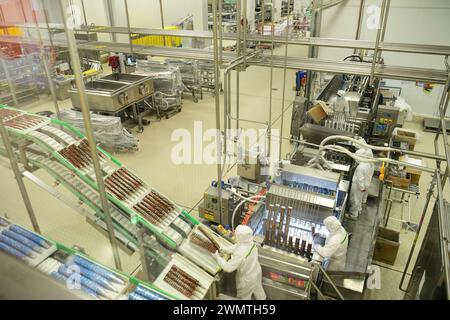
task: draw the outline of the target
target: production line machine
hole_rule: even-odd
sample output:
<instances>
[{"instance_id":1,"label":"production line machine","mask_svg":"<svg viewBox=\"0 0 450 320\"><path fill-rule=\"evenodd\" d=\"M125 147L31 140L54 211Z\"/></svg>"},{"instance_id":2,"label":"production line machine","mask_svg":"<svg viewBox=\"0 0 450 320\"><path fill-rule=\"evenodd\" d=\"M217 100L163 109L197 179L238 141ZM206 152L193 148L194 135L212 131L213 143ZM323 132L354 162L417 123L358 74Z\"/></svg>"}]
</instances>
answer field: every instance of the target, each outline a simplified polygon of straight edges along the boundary
<instances>
[{"instance_id":1,"label":"production line machine","mask_svg":"<svg viewBox=\"0 0 450 320\"><path fill-rule=\"evenodd\" d=\"M214 256L215 251L222 246L230 246L232 243L206 227L173 202L145 182L116 159L97 147L116 237L131 252L141 249L144 266L144 277L164 288L178 298L211 299L216 298L217 284L215 277L221 270ZM0 113L15 151L15 155L25 168L24 176L84 215L90 223L100 230L106 231L105 215L102 208L88 142L80 132L63 122L24 112L20 110L1 106ZM32 173L40 169L49 175L50 179L57 182L56 186L52 186ZM75 196L75 201L62 194L57 188L64 188ZM192 287L180 286L180 278L185 279ZM0 153L6 155L2 147Z\"/></svg>"},{"instance_id":2,"label":"production line machine","mask_svg":"<svg viewBox=\"0 0 450 320\"><path fill-rule=\"evenodd\" d=\"M285 163L280 170L280 175L269 184L255 184L243 177L230 179L229 184L222 184L222 194L232 196L231 187L238 192L247 191L246 196L265 197L264 204L248 204L254 209L245 208L246 215L237 213L235 217L239 217L235 226L241 223L249 225L254 231L255 238L258 248L259 258L263 271L263 285L269 299L309 299L313 297L311 282L317 282L317 269L312 261L314 253L314 243L324 241L313 237L313 232L319 232L324 228L323 221L326 217L334 215L341 219L347 203L348 182L342 179L342 174L317 170ZM217 195L217 186L209 188L205 195L204 203L200 208L200 213L216 196L210 197L210 193ZM230 217L234 209L222 211L223 215Z\"/></svg>"}]
</instances>

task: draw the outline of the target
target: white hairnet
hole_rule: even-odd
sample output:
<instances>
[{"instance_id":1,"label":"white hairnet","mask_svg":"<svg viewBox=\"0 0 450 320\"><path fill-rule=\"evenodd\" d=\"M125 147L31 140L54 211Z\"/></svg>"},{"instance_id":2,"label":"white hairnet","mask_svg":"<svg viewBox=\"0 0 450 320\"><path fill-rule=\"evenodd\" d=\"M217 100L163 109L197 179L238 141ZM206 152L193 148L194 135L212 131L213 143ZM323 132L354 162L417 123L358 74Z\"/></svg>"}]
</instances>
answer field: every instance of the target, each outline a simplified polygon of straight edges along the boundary
<instances>
[{"instance_id":1,"label":"white hairnet","mask_svg":"<svg viewBox=\"0 0 450 320\"><path fill-rule=\"evenodd\" d=\"M235 233L235 235L237 243L251 243L253 240L253 230L249 227L244 225L240 225L236 228Z\"/></svg>"},{"instance_id":2,"label":"white hairnet","mask_svg":"<svg viewBox=\"0 0 450 320\"><path fill-rule=\"evenodd\" d=\"M337 95L344 98L345 96L346 98L346 91L342 90L339 90L337 93Z\"/></svg>"},{"instance_id":3,"label":"white hairnet","mask_svg":"<svg viewBox=\"0 0 450 320\"><path fill-rule=\"evenodd\" d=\"M331 235L337 232L342 226L339 220L334 216L330 216L325 219L324 222L325 227L327 228Z\"/></svg>"}]
</instances>

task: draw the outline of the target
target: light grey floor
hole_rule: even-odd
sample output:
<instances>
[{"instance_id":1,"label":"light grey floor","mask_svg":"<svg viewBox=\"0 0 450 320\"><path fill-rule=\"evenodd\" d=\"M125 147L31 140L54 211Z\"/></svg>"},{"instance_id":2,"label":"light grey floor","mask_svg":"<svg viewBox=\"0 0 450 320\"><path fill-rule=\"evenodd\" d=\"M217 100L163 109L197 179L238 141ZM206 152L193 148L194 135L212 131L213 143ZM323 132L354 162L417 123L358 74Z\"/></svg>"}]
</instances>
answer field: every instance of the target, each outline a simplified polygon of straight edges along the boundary
<instances>
[{"instance_id":1,"label":"light grey floor","mask_svg":"<svg viewBox=\"0 0 450 320\"><path fill-rule=\"evenodd\" d=\"M217 168L213 165L174 165L171 160L171 152L175 143L170 140L174 130L184 128L192 132L194 121L202 121L204 130L215 127L215 112L214 97L206 93L204 99L196 104L188 97L184 100L183 111L168 120L153 123L142 133L134 133L140 138L140 150L135 153L114 155L146 181L179 204L188 208L193 207L202 197L204 191L211 182L217 179ZM77 245L85 249L87 253L99 261L113 267L113 259L107 238L90 226L79 213L60 202L38 187L27 181L26 184L43 234L67 245ZM270 69L251 67L246 73L241 73L240 102L241 114L243 118L267 122L269 111L269 81ZM399 278L412 242L413 236L411 232L401 231L401 249L395 266L382 269L382 290L369 291L367 295L367 299L402 299L402 294L398 289ZM11 171L0 165L0 212L6 214L16 222L31 228L27 214ZM278 119L273 128L281 128L281 119L283 84L283 70L274 70L273 109L273 118ZM128 256L125 252L120 252L125 272L134 272L140 263L137 254ZM29 111L53 110L53 105L49 97L42 97L39 101L23 107ZM294 97L294 71L287 71L286 107L290 105ZM411 221L417 223L424 200L423 194L420 199L411 201ZM417 150L432 152L432 135L424 132L421 141L417 146ZM289 136L291 109L285 111L284 136ZM432 178L424 174L421 181L422 192L425 193ZM306 49L299 47L290 50L290 55L305 56ZM60 108L71 108L70 101L59 102ZM399 205L393 209L393 218L400 217ZM421 131L420 125L412 123L406 126ZM290 144L284 143L283 154L290 151ZM242 123L242 128L252 128L252 124ZM399 229L398 223L392 222L391 227ZM227 176L235 176L235 170L231 170ZM52 180L42 176L49 184L53 184ZM8 165L4 159L0 159L0 164ZM233 113L235 109L235 99L233 94ZM233 88L235 88L235 78L233 74ZM278 48L280 54L284 53L282 48ZM427 165L434 167L431 161Z\"/></svg>"}]
</instances>

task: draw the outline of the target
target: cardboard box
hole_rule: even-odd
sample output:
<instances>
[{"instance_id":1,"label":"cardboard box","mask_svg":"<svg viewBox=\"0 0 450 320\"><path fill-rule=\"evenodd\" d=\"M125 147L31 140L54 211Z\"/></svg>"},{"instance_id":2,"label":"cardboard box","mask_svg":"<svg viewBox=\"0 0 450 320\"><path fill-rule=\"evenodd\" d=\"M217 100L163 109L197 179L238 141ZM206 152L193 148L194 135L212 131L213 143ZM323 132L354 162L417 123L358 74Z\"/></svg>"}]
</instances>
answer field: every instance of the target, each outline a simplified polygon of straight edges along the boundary
<instances>
[{"instance_id":1,"label":"cardboard box","mask_svg":"<svg viewBox=\"0 0 450 320\"><path fill-rule=\"evenodd\" d=\"M400 234L399 232L382 227L379 227L379 230L375 247L373 259L380 262L389 264L394 265L397 257L400 245Z\"/></svg>"},{"instance_id":2,"label":"cardboard box","mask_svg":"<svg viewBox=\"0 0 450 320\"><path fill-rule=\"evenodd\" d=\"M411 182L411 184L418 185L421 177L422 172L419 170L414 168L408 167L407 167L405 171L406 171L410 178ZM422 158L409 155L405 155L400 157L399 160L403 162L415 165L421 166L425 166L424 162Z\"/></svg>"},{"instance_id":3,"label":"cardboard box","mask_svg":"<svg viewBox=\"0 0 450 320\"><path fill-rule=\"evenodd\" d=\"M417 134L415 131L404 129L397 129L393 136L395 141L405 142L409 144L409 150L412 151L414 150L416 144L418 139Z\"/></svg>"},{"instance_id":4,"label":"cardboard box","mask_svg":"<svg viewBox=\"0 0 450 320\"><path fill-rule=\"evenodd\" d=\"M308 115L317 123L321 122L324 119L330 114L331 110L326 104L325 102L321 101L320 100L317 104L308 111Z\"/></svg>"},{"instance_id":5,"label":"cardboard box","mask_svg":"<svg viewBox=\"0 0 450 320\"><path fill-rule=\"evenodd\" d=\"M392 181L394 187L406 189L408 189L411 183L411 177L403 178L396 176L388 175L390 176L387 176L386 180L391 181Z\"/></svg>"}]
</instances>

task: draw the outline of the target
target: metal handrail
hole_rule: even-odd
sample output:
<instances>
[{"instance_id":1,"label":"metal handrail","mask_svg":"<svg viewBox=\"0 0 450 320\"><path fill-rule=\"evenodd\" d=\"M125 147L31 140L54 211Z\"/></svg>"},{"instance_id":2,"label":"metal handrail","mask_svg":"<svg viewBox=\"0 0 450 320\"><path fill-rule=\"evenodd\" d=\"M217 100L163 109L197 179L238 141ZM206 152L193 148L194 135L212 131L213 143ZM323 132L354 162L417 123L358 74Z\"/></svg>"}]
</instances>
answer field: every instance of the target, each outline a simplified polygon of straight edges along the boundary
<instances>
[{"instance_id":1,"label":"metal handrail","mask_svg":"<svg viewBox=\"0 0 450 320\"><path fill-rule=\"evenodd\" d=\"M340 291L334 283L330 277L322 266L321 264L315 263L315 265L317 265L319 269L324 275L333 288L336 292L341 300L345 300L345 299Z\"/></svg>"}]
</instances>

